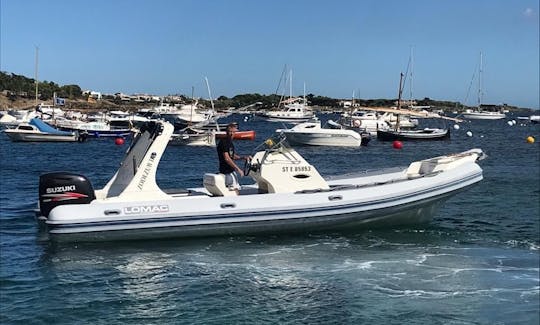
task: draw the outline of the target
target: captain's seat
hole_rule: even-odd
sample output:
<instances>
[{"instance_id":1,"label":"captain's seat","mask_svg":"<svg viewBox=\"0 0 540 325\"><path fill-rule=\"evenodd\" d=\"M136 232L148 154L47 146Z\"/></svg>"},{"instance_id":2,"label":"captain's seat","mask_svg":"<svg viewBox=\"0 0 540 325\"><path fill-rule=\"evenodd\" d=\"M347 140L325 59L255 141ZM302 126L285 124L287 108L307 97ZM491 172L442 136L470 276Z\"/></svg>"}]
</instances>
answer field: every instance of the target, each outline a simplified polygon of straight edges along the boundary
<instances>
[{"instance_id":1,"label":"captain's seat","mask_svg":"<svg viewBox=\"0 0 540 325\"><path fill-rule=\"evenodd\" d=\"M203 184L206 190L214 196L235 196L239 194L233 189L229 189L225 184L225 174L217 174L205 173L203 179Z\"/></svg>"}]
</instances>

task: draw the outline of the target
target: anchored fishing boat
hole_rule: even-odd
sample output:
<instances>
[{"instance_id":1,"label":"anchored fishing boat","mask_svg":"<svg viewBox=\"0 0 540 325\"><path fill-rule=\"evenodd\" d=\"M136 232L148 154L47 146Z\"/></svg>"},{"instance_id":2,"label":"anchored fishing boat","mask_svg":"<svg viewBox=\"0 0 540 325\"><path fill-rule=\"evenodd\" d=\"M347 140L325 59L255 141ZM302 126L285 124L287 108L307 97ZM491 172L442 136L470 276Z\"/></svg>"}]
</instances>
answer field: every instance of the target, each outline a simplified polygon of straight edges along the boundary
<instances>
[{"instance_id":1,"label":"anchored fishing boat","mask_svg":"<svg viewBox=\"0 0 540 325\"><path fill-rule=\"evenodd\" d=\"M40 177L38 222L43 225L49 238L53 240L82 241L140 239L171 237L215 236L219 235L319 231L388 225L394 226L429 221L447 198L482 180L482 170L476 162L485 156L480 149L413 162L408 166L325 178L293 148L289 147L283 135L275 135L256 148L252 159L244 165L245 174L253 178L254 184L241 186L239 191L227 188L223 174L204 174L203 187L171 191L159 189L155 178L158 164L173 132L173 127L169 122L159 121L146 124L134 138L117 172L101 190L94 190L89 180L80 174L60 172L45 174Z\"/></svg>"}]
</instances>

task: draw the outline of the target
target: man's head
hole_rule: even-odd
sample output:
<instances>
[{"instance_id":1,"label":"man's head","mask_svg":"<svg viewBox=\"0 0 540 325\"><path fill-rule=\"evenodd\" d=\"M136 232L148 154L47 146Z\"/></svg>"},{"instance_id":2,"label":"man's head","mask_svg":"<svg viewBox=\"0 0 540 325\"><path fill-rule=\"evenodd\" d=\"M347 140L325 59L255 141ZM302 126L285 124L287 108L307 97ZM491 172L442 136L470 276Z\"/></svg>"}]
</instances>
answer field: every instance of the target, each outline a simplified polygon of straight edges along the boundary
<instances>
[{"instance_id":1,"label":"man's head","mask_svg":"<svg viewBox=\"0 0 540 325\"><path fill-rule=\"evenodd\" d=\"M227 125L227 129L226 130L228 134L232 134L234 132L238 130L238 124L236 122L232 122Z\"/></svg>"}]
</instances>

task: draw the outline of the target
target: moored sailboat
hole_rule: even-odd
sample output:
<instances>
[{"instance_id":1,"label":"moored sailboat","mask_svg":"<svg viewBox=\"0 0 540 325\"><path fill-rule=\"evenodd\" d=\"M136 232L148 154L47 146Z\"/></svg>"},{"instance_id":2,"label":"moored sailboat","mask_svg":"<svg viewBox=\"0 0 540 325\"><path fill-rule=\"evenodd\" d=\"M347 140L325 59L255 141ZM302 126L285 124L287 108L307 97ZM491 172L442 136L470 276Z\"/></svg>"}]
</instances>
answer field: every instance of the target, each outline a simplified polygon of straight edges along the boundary
<instances>
[{"instance_id":1,"label":"moored sailboat","mask_svg":"<svg viewBox=\"0 0 540 325\"><path fill-rule=\"evenodd\" d=\"M483 97L483 91L482 86L483 78L482 80L483 68L483 55L480 51L480 58L478 74L478 106L472 109L468 109L462 114L463 118L471 120L498 120L506 118L506 114L500 110L486 109L486 107L493 107L494 105L482 105Z\"/></svg>"},{"instance_id":2,"label":"moored sailboat","mask_svg":"<svg viewBox=\"0 0 540 325\"><path fill-rule=\"evenodd\" d=\"M387 109L382 111L392 112L398 117L394 128L382 129L377 130L377 139L383 141L408 140L442 140L450 138L450 129L448 128L440 129L442 128L407 129L400 129L400 116L404 115L424 117L438 117L436 118L458 121L460 120L451 118L450 118L433 113L425 112L420 112L408 110L401 110L401 102L403 74L402 72L400 75L400 81L398 95L398 105L397 109Z\"/></svg>"}]
</instances>

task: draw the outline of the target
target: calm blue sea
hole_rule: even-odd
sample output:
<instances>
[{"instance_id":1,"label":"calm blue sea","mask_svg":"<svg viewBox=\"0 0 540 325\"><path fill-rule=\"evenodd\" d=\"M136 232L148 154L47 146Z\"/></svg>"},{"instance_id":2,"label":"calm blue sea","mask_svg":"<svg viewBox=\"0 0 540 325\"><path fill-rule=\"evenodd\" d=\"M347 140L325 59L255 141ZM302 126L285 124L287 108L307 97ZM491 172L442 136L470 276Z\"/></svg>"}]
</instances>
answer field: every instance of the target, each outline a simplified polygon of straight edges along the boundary
<instances>
[{"instance_id":1,"label":"calm blue sea","mask_svg":"<svg viewBox=\"0 0 540 325\"><path fill-rule=\"evenodd\" d=\"M540 308L539 250L540 236L540 125L507 125L507 121L476 121L462 124L447 142L405 142L402 150L393 150L391 144L374 140L368 146L357 149L304 147L298 150L325 175L394 166L404 166L413 160L480 147L489 155L482 163L485 179L478 185L449 199L430 224L392 229L364 230L348 233L224 237L192 240L174 240L73 244L54 244L40 241L33 213L36 203L39 174L52 171L72 171L87 175L98 189L112 176L127 147L114 145L113 140L95 140L84 143L11 143L5 134L0 134L0 324L424 324L538 324ZM203 173L217 171L215 148L169 147L158 170L158 183L164 187L201 186ZM281 125L233 116L229 118L240 122L240 129L256 129L257 138L255 142L237 142L238 151L246 154ZM535 136L536 144L525 143L526 136Z\"/></svg>"}]
</instances>

